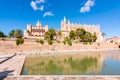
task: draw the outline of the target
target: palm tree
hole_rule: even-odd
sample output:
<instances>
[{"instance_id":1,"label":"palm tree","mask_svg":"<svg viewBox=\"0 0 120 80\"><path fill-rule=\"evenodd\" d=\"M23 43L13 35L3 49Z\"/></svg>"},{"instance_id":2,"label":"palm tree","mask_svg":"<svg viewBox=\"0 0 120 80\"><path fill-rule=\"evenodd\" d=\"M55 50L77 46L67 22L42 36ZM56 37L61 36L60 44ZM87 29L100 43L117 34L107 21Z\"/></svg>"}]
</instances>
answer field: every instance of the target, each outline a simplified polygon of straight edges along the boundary
<instances>
[{"instance_id":1,"label":"palm tree","mask_svg":"<svg viewBox=\"0 0 120 80\"><path fill-rule=\"evenodd\" d=\"M103 38L103 42L105 42L105 39L104 39L106 35L106 33L102 32L102 34L101 34Z\"/></svg>"},{"instance_id":2,"label":"palm tree","mask_svg":"<svg viewBox=\"0 0 120 80\"><path fill-rule=\"evenodd\" d=\"M23 34L22 30L18 29L19 30L15 30L14 35L16 38L22 38Z\"/></svg>"},{"instance_id":3,"label":"palm tree","mask_svg":"<svg viewBox=\"0 0 120 80\"><path fill-rule=\"evenodd\" d=\"M15 35L14 37L15 30L11 30L9 33L9 37L13 37L14 39Z\"/></svg>"},{"instance_id":4,"label":"palm tree","mask_svg":"<svg viewBox=\"0 0 120 80\"><path fill-rule=\"evenodd\" d=\"M44 33L44 39L47 39L45 40L49 39L49 37L48 31Z\"/></svg>"},{"instance_id":5,"label":"palm tree","mask_svg":"<svg viewBox=\"0 0 120 80\"><path fill-rule=\"evenodd\" d=\"M102 32L102 34L101 34L103 37L103 39L106 35L106 33Z\"/></svg>"},{"instance_id":6,"label":"palm tree","mask_svg":"<svg viewBox=\"0 0 120 80\"><path fill-rule=\"evenodd\" d=\"M56 35L55 29L53 28L51 28L48 32L51 40L54 40L54 38Z\"/></svg>"},{"instance_id":7,"label":"palm tree","mask_svg":"<svg viewBox=\"0 0 120 80\"><path fill-rule=\"evenodd\" d=\"M63 32L59 31L58 30L57 37L59 37L60 40L62 36L62 33Z\"/></svg>"},{"instance_id":8,"label":"palm tree","mask_svg":"<svg viewBox=\"0 0 120 80\"><path fill-rule=\"evenodd\" d=\"M49 40L47 39L54 40L54 38L56 35L55 29L53 28L49 29L47 32L46 31L44 35L45 39L46 39Z\"/></svg>"}]
</instances>

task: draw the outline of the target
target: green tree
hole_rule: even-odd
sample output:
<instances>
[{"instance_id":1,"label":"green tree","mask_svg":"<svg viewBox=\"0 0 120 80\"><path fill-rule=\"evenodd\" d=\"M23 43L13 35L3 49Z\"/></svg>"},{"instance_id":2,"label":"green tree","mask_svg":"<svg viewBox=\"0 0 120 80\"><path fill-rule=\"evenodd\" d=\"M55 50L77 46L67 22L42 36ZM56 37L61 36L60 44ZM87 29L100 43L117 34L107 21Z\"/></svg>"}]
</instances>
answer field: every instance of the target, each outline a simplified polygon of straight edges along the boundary
<instances>
[{"instance_id":1,"label":"green tree","mask_svg":"<svg viewBox=\"0 0 120 80\"><path fill-rule=\"evenodd\" d=\"M82 40L84 41L82 42L92 42L92 34L90 32L86 32L84 35Z\"/></svg>"},{"instance_id":2,"label":"green tree","mask_svg":"<svg viewBox=\"0 0 120 80\"><path fill-rule=\"evenodd\" d=\"M86 31L82 28L77 28L76 31L76 35L79 40L79 41L83 42L85 38Z\"/></svg>"},{"instance_id":3,"label":"green tree","mask_svg":"<svg viewBox=\"0 0 120 80\"><path fill-rule=\"evenodd\" d=\"M97 40L97 36L95 32L92 37L92 41L95 42Z\"/></svg>"},{"instance_id":4,"label":"green tree","mask_svg":"<svg viewBox=\"0 0 120 80\"><path fill-rule=\"evenodd\" d=\"M15 31L16 30L11 30L9 33L9 37L13 37L14 39L15 35L14 37Z\"/></svg>"},{"instance_id":5,"label":"green tree","mask_svg":"<svg viewBox=\"0 0 120 80\"><path fill-rule=\"evenodd\" d=\"M69 34L69 38L75 40L76 36L76 34L74 30L71 30Z\"/></svg>"},{"instance_id":6,"label":"green tree","mask_svg":"<svg viewBox=\"0 0 120 80\"><path fill-rule=\"evenodd\" d=\"M47 39L54 40L54 38L56 35L55 29L53 28L49 29L47 32L46 31L44 35L45 39L46 39L49 40Z\"/></svg>"},{"instance_id":7,"label":"green tree","mask_svg":"<svg viewBox=\"0 0 120 80\"><path fill-rule=\"evenodd\" d=\"M49 39L49 35L48 31L44 33L44 39L47 39L45 40Z\"/></svg>"},{"instance_id":8,"label":"green tree","mask_svg":"<svg viewBox=\"0 0 120 80\"><path fill-rule=\"evenodd\" d=\"M1 30L0 33L0 37L4 37L4 34Z\"/></svg>"},{"instance_id":9,"label":"green tree","mask_svg":"<svg viewBox=\"0 0 120 80\"><path fill-rule=\"evenodd\" d=\"M53 40L54 40L54 38L56 35L55 29L53 28L52 27L49 31L50 39Z\"/></svg>"},{"instance_id":10,"label":"green tree","mask_svg":"<svg viewBox=\"0 0 120 80\"><path fill-rule=\"evenodd\" d=\"M60 40L62 36L62 33L63 32L59 31L58 30L57 37L59 37Z\"/></svg>"},{"instance_id":11,"label":"green tree","mask_svg":"<svg viewBox=\"0 0 120 80\"><path fill-rule=\"evenodd\" d=\"M77 29L76 30L76 35L78 39L82 42L95 42L97 38L96 33L92 34L89 32L88 32L81 28L82 29L79 28Z\"/></svg>"},{"instance_id":12,"label":"green tree","mask_svg":"<svg viewBox=\"0 0 120 80\"><path fill-rule=\"evenodd\" d=\"M49 45L52 45L53 43L51 39L49 39L47 40Z\"/></svg>"},{"instance_id":13,"label":"green tree","mask_svg":"<svg viewBox=\"0 0 120 80\"><path fill-rule=\"evenodd\" d=\"M71 38L70 40L69 38L67 42L69 46L72 46L72 43Z\"/></svg>"},{"instance_id":14,"label":"green tree","mask_svg":"<svg viewBox=\"0 0 120 80\"><path fill-rule=\"evenodd\" d=\"M18 29L19 30L15 30L14 35L16 38L22 38L23 34L22 30Z\"/></svg>"},{"instance_id":15,"label":"green tree","mask_svg":"<svg viewBox=\"0 0 120 80\"><path fill-rule=\"evenodd\" d=\"M87 32L85 30L81 28L77 28L76 30L76 34L77 38L81 38L82 36L83 35Z\"/></svg>"},{"instance_id":16,"label":"green tree","mask_svg":"<svg viewBox=\"0 0 120 80\"><path fill-rule=\"evenodd\" d=\"M1 30L0 32L0 37L7 37L7 35L5 35Z\"/></svg>"}]
</instances>

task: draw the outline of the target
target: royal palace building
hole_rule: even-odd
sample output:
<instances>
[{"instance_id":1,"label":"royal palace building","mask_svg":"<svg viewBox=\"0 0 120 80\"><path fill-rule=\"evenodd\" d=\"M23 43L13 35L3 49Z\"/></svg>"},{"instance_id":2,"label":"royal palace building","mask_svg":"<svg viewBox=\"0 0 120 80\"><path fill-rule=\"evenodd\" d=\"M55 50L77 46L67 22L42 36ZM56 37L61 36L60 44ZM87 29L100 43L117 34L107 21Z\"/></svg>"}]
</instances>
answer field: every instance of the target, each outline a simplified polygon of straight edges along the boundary
<instances>
[{"instance_id":1,"label":"royal palace building","mask_svg":"<svg viewBox=\"0 0 120 80\"><path fill-rule=\"evenodd\" d=\"M48 26L47 25L43 26L40 25L42 24L38 21L36 24L36 26L33 26L29 24L27 24L27 30L24 30L24 38L39 38L43 39L44 38L44 34L47 30L48 32Z\"/></svg>"}]
</instances>

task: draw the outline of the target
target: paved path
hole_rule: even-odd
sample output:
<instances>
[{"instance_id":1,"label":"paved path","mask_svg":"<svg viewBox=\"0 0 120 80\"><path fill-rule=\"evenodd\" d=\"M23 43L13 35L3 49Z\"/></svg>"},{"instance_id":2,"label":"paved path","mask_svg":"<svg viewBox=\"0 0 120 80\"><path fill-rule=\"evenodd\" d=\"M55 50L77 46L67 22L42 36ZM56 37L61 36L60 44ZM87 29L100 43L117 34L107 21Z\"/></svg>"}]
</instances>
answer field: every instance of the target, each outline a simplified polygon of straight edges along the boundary
<instances>
[{"instance_id":1,"label":"paved path","mask_svg":"<svg viewBox=\"0 0 120 80\"><path fill-rule=\"evenodd\" d=\"M54 76L50 75L52 76L48 75L43 76L45 75L41 76L37 76L33 75L34 76L30 75L32 76L24 76L12 77L10 76L5 79L6 80L120 80L120 76L91 76L87 75L89 76L85 75L87 76L82 75L84 76L80 75L81 76L77 75L71 75L73 76L69 75L56 75L55 76L53 75Z\"/></svg>"},{"instance_id":2,"label":"paved path","mask_svg":"<svg viewBox=\"0 0 120 80\"><path fill-rule=\"evenodd\" d=\"M6 59L14 55L15 54L1 54L0 52L0 62L1 62Z\"/></svg>"},{"instance_id":3,"label":"paved path","mask_svg":"<svg viewBox=\"0 0 120 80\"><path fill-rule=\"evenodd\" d=\"M0 65L0 76L11 76L9 75L15 76L20 75L20 73L22 69L24 63L25 57L25 55L17 55L15 56L10 59L6 61L1 64Z\"/></svg>"},{"instance_id":4,"label":"paved path","mask_svg":"<svg viewBox=\"0 0 120 80\"><path fill-rule=\"evenodd\" d=\"M17 54L7 54L3 55L0 55L0 64L1 64L6 61L10 59L16 55Z\"/></svg>"}]
</instances>

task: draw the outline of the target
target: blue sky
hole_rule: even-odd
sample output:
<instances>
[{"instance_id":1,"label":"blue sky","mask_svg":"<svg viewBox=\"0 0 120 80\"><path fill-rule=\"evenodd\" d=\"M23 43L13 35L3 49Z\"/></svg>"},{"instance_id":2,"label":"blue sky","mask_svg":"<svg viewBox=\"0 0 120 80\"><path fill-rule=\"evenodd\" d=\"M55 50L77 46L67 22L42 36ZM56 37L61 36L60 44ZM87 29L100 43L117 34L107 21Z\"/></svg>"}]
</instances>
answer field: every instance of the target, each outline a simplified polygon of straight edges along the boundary
<instances>
[{"instance_id":1,"label":"blue sky","mask_svg":"<svg viewBox=\"0 0 120 80\"><path fill-rule=\"evenodd\" d=\"M49 28L53 27L57 29L60 29L60 23L64 16L66 16L67 19L71 19L69 20L74 23L89 24L100 24L101 26L101 32L105 32L106 33L106 37L120 36L120 0L1 0L0 3L0 31L2 31L6 34L8 34L10 30L15 29L22 29L22 30L26 29L26 25L29 24L35 25L39 19L43 26L48 24Z\"/></svg>"}]
</instances>

